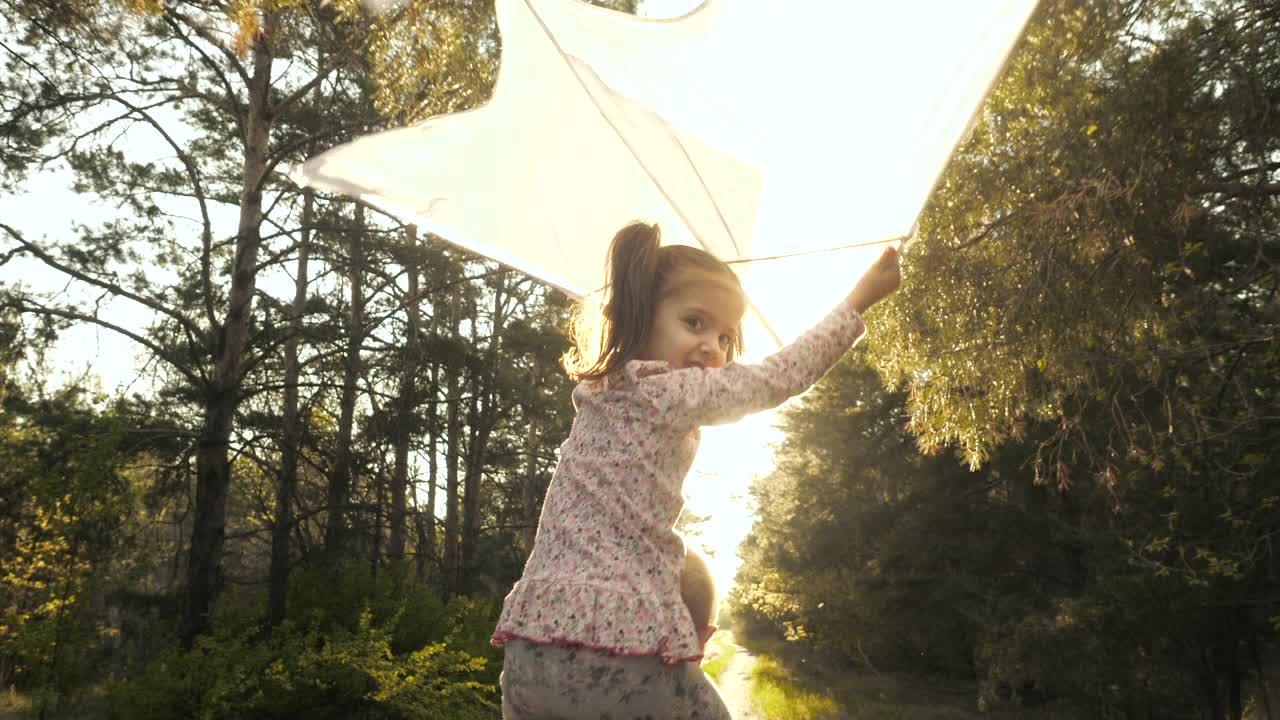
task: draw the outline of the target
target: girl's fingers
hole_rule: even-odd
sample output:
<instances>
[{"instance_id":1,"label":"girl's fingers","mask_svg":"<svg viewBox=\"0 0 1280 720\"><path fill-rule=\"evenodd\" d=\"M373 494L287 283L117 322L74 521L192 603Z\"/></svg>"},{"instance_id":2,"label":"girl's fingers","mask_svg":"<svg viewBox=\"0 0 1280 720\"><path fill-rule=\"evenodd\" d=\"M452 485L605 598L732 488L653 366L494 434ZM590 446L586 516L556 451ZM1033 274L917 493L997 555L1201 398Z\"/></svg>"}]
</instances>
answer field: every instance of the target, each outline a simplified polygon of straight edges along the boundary
<instances>
[{"instance_id":1,"label":"girl's fingers","mask_svg":"<svg viewBox=\"0 0 1280 720\"><path fill-rule=\"evenodd\" d=\"M894 247L890 246L885 248L879 261L882 267L887 267L897 262L897 251Z\"/></svg>"}]
</instances>

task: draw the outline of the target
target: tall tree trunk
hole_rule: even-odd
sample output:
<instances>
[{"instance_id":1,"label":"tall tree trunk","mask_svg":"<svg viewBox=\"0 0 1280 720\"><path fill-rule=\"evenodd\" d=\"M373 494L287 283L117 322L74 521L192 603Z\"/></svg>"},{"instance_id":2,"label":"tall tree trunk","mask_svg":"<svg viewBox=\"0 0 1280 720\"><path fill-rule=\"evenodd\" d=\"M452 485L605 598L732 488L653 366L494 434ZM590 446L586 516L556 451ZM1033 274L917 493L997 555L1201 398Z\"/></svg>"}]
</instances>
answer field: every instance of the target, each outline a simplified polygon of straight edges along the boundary
<instances>
[{"instance_id":1,"label":"tall tree trunk","mask_svg":"<svg viewBox=\"0 0 1280 720\"><path fill-rule=\"evenodd\" d=\"M429 409L428 440L428 471L427 506L424 514L425 523L423 543L419 549L419 555L424 561L420 568L420 577L425 580L426 576L425 570L427 561L435 565L437 558L436 516L435 512L439 482L439 458L438 451L440 434L439 409L440 390L439 377L439 362L433 362L431 366L429 396L432 402ZM436 318L433 312L432 326L436 326Z\"/></svg>"},{"instance_id":2,"label":"tall tree trunk","mask_svg":"<svg viewBox=\"0 0 1280 720\"><path fill-rule=\"evenodd\" d=\"M408 272L408 296L406 338L406 361L402 370L398 399L399 405L395 435L395 462L391 484L390 535L388 554L394 561L404 558L405 538L406 494L408 483L408 456L410 440L410 419L414 410L418 356L419 300L417 237L417 227L410 224L407 235L407 251L405 266Z\"/></svg>"},{"instance_id":3,"label":"tall tree trunk","mask_svg":"<svg viewBox=\"0 0 1280 720\"><path fill-rule=\"evenodd\" d=\"M478 565L478 546L481 505L481 493L482 467L491 427L491 423L487 417L489 408L483 406L479 398L482 391L478 381L473 379L470 384L470 395L468 414L468 442L462 492L463 503L462 526L457 592L461 594L469 594L473 589L473 582Z\"/></svg>"},{"instance_id":4,"label":"tall tree trunk","mask_svg":"<svg viewBox=\"0 0 1280 720\"><path fill-rule=\"evenodd\" d=\"M1259 639L1257 631L1250 631L1248 642L1255 673L1256 681L1258 685L1258 696L1261 700L1263 712L1262 717L1266 720L1273 720L1271 703L1270 686L1267 680L1266 665L1263 660L1259 647Z\"/></svg>"},{"instance_id":5,"label":"tall tree trunk","mask_svg":"<svg viewBox=\"0 0 1280 720\"><path fill-rule=\"evenodd\" d=\"M1242 685L1243 673L1239 661L1240 639L1240 629L1243 625L1240 621L1240 613L1236 607L1223 608L1225 635L1222 639L1225 670L1227 675L1228 705L1231 720L1241 720L1243 713L1243 698Z\"/></svg>"},{"instance_id":6,"label":"tall tree trunk","mask_svg":"<svg viewBox=\"0 0 1280 720\"><path fill-rule=\"evenodd\" d=\"M416 577L419 582L425 583L427 579L427 557L423 549L427 544L427 531L425 519L425 512L414 497L412 517L413 525L416 536L416 551L413 558Z\"/></svg>"},{"instance_id":7,"label":"tall tree trunk","mask_svg":"<svg viewBox=\"0 0 1280 720\"><path fill-rule=\"evenodd\" d=\"M446 390L447 415L446 422L446 499L443 561L445 596L450 597L457 593L459 564L459 447L461 438L459 408L461 364L456 362L457 367L447 367ZM455 300L451 295L447 302L448 319L446 325L452 339L457 337L459 324Z\"/></svg>"},{"instance_id":8,"label":"tall tree trunk","mask_svg":"<svg viewBox=\"0 0 1280 720\"><path fill-rule=\"evenodd\" d=\"M524 480L521 489L521 510L523 523L520 533L522 553L526 561L532 550L540 514L539 490L537 486L538 468L538 453L536 425L532 418L527 418L525 442L526 454L526 463ZM539 387L542 381L539 359L534 355L530 376L530 387Z\"/></svg>"},{"instance_id":9,"label":"tall tree trunk","mask_svg":"<svg viewBox=\"0 0 1280 720\"><path fill-rule=\"evenodd\" d=\"M363 236L365 229L364 207L356 204L356 229L351 238L348 276L350 287L350 307L348 342L344 364L344 373L335 456L328 483L326 506L328 518L325 537L325 556L331 562L336 561L343 551L347 533L346 527L352 476L352 439L358 374L360 370L360 351L363 340Z\"/></svg>"},{"instance_id":10,"label":"tall tree trunk","mask_svg":"<svg viewBox=\"0 0 1280 720\"><path fill-rule=\"evenodd\" d=\"M415 555L417 578L424 583L429 580L429 570L437 567L437 546L435 509L439 476L438 450L440 430L439 411L440 407L439 362L433 359L429 368L429 384L426 395L428 403L426 419L427 445L426 451L428 466L426 508L418 506L416 491L413 496L416 514L414 518L418 539ZM433 335L437 332L440 316L438 303L434 303L427 333Z\"/></svg>"},{"instance_id":11,"label":"tall tree trunk","mask_svg":"<svg viewBox=\"0 0 1280 720\"><path fill-rule=\"evenodd\" d=\"M272 531L271 561L269 575L269 625L275 627L285 619L290 553L290 536L293 519L292 502L297 486L298 455L302 441L298 412L298 384L300 373L299 348L308 284L308 268L311 225L313 221L314 192L309 189L303 191L302 227L295 284L295 295L291 311L289 334L285 347L284 404L282 416L281 463Z\"/></svg>"},{"instance_id":12,"label":"tall tree trunk","mask_svg":"<svg viewBox=\"0 0 1280 720\"><path fill-rule=\"evenodd\" d=\"M469 380L471 398L469 402L467 460L464 478L462 540L460 555L459 593L471 593L478 565L478 554L483 472L489 439L496 420L497 411L493 388L496 381L497 369L500 365L501 335L504 325L505 279L500 277L494 289L491 313L488 371L475 371ZM471 327L473 346L478 345L478 332L474 321Z\"/></svg>"},{"instance_id":13,"label":"tall tree trunk","mask_svg":"<svg viewBox=\"0 0 1280 720\"><path fill-rule=\"evenodd\" d=\"M221 559L225 537L226 506L230 483L229 443L242 382L241 365L251 317L261 237L263 183L265 179L271 120L268 102L273 57L271 47L276 20L274 13L264 13L261 32L253 47L253 72L249 83L245 122L243 177L238 228L227 311L222 327L215 330L213 377L206 389L203 425L197 455L197 482L184 611L179 630L180 643L187 649L210 627L210 612L219 590Z\"/></svg>"},{"instance_id":14,"label":"tall tree trunk","mask_svg":"<svg viewBox=\"0 0 1280 720\"><path fill-rule=\"evenodd\" d=\"M381 561L383 536L384 520L386 516L386 504L387 484L385 478L385 466L377 468L377 472L372 477L375 486L372 528L370 535L369 559L372 575L376 579ZM379 457L383 457L380 451Z\"/></svg>"},{"instance_id":15,"label":"tall tree trunk","mask_svg":"<svg viewBox=\"0 0 1280 720\"><path fill-rule=\"evenodd\" d=\"M1203 634L1199 651L1199 658L1201 662L1201 669L1200 678L1205 701L1209 708L1211 720L1225 720L1218 683L1218 672L1214 660L1216 638L1210 635L1211 631L1206 630Z\"/></svg>"}]
</instances>

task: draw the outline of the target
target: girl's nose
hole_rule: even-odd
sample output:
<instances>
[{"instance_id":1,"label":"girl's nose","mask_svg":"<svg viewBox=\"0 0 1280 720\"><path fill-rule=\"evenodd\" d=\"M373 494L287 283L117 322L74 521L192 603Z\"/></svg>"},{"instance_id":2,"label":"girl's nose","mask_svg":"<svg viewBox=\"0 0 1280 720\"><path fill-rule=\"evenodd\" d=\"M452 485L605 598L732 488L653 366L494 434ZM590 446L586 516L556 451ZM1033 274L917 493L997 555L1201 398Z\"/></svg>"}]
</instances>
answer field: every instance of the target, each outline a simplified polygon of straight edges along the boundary
<instances>
[{"instance_id":1,"label":"girl's nose","mask_svg":"<svg viewBox=\"0 0 1280 720\"><path fill-rule=\"evenodd\" d=\"M704 340L700 347L701 353L707 359L709 367L720 367L724 365L726 360L725 352L717 345Z\"/></svg>"}]
</instances>

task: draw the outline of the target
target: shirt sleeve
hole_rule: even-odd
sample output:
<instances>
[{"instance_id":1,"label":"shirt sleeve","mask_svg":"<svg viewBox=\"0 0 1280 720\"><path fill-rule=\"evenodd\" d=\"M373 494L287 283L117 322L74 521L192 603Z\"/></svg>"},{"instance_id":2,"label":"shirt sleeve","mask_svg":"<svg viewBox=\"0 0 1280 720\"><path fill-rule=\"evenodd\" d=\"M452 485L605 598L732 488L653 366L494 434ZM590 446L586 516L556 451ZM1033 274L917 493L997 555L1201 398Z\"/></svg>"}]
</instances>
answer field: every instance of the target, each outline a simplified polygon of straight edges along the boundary
<instances>
[{"instance_id":1,"label":"shirt sleeve","mask_svg":"<svg viewBox=\"0 0 1280 720\"><path fill-rule=\"evenodd\" d=\"M778 406L786 400L807 390L851 347L865 334L865 326L860 315L846 298L826 317L792 343L758 364L731 363L722 368L687 368L645 377L644 388L660 413L674 425L692 427L733 422L748 414Z\"/></svg>"}]
</instances>

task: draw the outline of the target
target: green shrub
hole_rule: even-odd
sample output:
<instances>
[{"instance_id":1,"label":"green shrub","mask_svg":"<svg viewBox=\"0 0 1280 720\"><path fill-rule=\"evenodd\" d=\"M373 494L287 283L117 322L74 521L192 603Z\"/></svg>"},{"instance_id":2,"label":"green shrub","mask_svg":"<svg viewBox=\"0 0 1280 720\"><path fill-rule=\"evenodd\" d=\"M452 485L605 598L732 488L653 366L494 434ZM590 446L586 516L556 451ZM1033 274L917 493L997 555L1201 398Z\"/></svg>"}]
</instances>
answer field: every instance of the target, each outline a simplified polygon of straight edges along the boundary
<instances>
[{"instance_id":1,"label":"green shrub","mask_svg":"<svg viewBox=\"0 0 1280 720\"><path fill-rule=\"evenodd\" d=\"M445 611L445 624L448 631L443 640L451 648L472 656L489 660L485 677L496 685L501 668L502 650L491 645L490 639L502 607L500 598L476 597L457 597L450 601Z\"/></svg>"},{"instance_id":2,"label":"green shrub","mask_svg":"<svg viewBox=\"0 0 1280 720\"><path fill-rule=\"evenodd\" d=\"M152 663L136 680L110 686L108 696L112 717L229 719L234 718L358 718L364 720L416 720L492 718L496 711L496 687L486 678L488 661L437 643L406 654L393 653L390 629L375 624L372 612L361 613L354 632L336 626L325 631L315 624L303 628L287 622L262 641L257 627L225 628L200 639L191 652L171 652Z\"/></svg>"}]
</instances>

